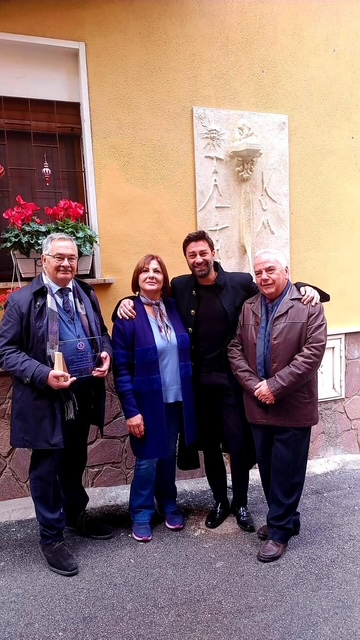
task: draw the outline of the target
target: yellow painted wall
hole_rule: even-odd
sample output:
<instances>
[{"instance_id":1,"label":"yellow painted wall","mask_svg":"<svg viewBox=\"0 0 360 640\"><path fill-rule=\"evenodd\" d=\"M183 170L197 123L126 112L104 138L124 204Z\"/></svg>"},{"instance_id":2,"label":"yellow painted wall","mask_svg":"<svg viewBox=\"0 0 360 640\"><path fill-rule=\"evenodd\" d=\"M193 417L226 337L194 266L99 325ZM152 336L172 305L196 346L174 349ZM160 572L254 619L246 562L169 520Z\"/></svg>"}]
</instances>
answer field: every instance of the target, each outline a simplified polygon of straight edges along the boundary
<instances>
[{"instance_id":1,"label":"yellow painted wall","mask_svg":"<svg viewBox=\"0 0 360 640\"><path fill-rule=\"evenodd\" d=\"M164 258L172 276L187 270L181 251L181 242L186 233L196 228L195 188L192 125L192 106L288 114L290 127L290 170L292 277L317 283L331 293L332 301L326 308L330 329L360 328L360 304L356 289L360 246L360 80L360 0L51 0L2 0L0 7L0 31L81 41L86 42L103 271L103 275L116 277L116 285L97 288L107 321L115 301L128 292L132 269L139 257L150 251L159 252Z\"/></svg>"}]
</instances>

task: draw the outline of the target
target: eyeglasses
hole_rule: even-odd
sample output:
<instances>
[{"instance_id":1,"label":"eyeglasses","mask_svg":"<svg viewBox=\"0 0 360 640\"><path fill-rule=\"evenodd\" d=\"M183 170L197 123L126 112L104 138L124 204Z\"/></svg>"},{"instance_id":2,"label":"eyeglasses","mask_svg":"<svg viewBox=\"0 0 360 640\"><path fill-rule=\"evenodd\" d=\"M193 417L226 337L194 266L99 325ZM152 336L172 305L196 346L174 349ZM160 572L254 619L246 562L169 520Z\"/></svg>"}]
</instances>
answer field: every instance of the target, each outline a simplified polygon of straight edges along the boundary
<instances>
[{"instance_id":1,"label":"eyeglasses","mask_svg":"<svg viewBox=\"0 0 360 640\"><path fill-rule=\"evenodd\" d=\"M54 261L58 264L60 264L67 260L69 264L74 264L78 261L78 257L73 255L67 256L59 254L51 255L53 254L44 254L54 259Z\"/></svg>"}]
</instances>

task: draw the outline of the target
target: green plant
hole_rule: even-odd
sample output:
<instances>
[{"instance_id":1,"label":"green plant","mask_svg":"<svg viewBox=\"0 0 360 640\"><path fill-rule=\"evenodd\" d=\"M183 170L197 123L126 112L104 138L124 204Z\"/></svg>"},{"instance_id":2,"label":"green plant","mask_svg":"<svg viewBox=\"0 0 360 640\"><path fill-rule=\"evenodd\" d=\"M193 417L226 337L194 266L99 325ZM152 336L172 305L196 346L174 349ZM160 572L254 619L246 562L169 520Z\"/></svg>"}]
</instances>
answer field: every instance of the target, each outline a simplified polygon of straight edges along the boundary
<instances>
[{"instance_id":1,"label":"green plant","mask_svg":"<svg viewBox=\"0 0 360 640\"><path fill-rule=\"evenodd\" d=\"M19 251L19 252L29 258L31 250L41 253L42 241L48 234L47 225L38 223L34 221L35 222L24 223L21 227L11 226L6 227L1 234L2 242L2 248Z\"/></svg>"},{"instance_id":2,"label":"green plant","mask_svg":"<svg viewBox=\"0 0 360 640\"><path fill-rule=\"evenodd\" d=\"M41 209L33 203L26 203L19 194L16 199L17 205L13 208L8 209L2 216L9 220L8 226L1 232L2 248L18 251L29 258L31 250L41 253L43 239L52 233L64 233L73 238L78 247L79 255L92 255L94 247L98 240L97 234L89 226L80 220L84 214L84 207L79 203L69 200L62 199L55 208L45 207L45 212L50 221L45 223L34 214Z\"/></svg>"},{"instance_id":3,"label":"green plant","mask_svg":"<svg viewBox=\"0 0 360 640\"><path fill-rule=\"evenodd\" d=\"M65 233L73 238L78 247L79 255L93 255L94 246L97 242L98 238L97 234L85 224L80 222L73 222L69 219L65 219L65 220L52 223L48 225L48 233Z\"/></svg>"}]
</instances>

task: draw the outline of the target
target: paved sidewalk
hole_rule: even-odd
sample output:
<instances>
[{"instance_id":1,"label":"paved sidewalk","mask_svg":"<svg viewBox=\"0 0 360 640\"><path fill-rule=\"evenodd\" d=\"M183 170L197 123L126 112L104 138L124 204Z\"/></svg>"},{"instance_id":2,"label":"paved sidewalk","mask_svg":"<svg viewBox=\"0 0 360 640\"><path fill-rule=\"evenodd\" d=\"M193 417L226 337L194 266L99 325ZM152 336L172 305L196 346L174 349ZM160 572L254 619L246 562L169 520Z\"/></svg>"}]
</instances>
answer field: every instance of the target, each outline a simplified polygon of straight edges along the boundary
<instances>
[{"instance_id":1,"label":"paved sidewalk","mask_svg":"<svg viewBox=\"0 0 360 640\"><path fill-rule=\"evenodd\" d=\"M315 640L354 639L360 637L360 617L359 596L360 570L358 533L360 528L360 456L347 456L311 462L301 505L302 527L300 536L290 541L287 552L278 562L266 565L255 560L259 542L255 534L244 534L231 515L219 529L209 531L203 525L205 515L212 502L205 480L183 481L179 483L179 504L188 518L183 532L168 531L160 520L154 527L154 538L149 544L137 543L131 537L127 507L128 487L92 491L90 506L114 526L115 534L111 541L92 541L68 534L68 543L78 558L80 570L78 576L67 578L51 573L46 567L37 546L38 531L29 499L0 504L0 640L118 640L188 640ZM257 473L253 471L250 490L250 506L258 526L264 523L266 509Z\"/></svg>"}]
</instances>

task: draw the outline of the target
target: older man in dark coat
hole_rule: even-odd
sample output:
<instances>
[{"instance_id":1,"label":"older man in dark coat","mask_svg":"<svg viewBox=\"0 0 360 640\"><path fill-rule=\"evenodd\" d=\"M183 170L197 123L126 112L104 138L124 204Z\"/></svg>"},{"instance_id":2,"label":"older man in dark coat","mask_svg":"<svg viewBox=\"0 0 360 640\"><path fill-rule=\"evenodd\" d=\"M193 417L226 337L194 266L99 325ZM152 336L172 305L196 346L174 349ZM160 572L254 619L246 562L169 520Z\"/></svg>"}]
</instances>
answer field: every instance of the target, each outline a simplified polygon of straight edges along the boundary
<instances>
[{"instance_id":1,"label":"older man in dark coat","mask_svg":"<svg viewBox=\"0 0 360 640\"><path fill-rule=\"evenodd\" d=\"M0 367L14 376L11 422L11 446L32 449L29 475L31 492L40 529L40 547L50 569L65 576L75 575L78 571L77 561L65 544L63 534L65 527L71 527L82 535L98 539L112 537L111 529L102 523L91 518L85 510L89 499L82 483L82 476L87 462L87 442L90 424L103 427L105 406L105 379L111 363L112 348L94 290L87 284L75 278L78 256L77 246L69 236L54 233L43 242L43 273L34 279L32 283L11 295L0 329ZM54 364L60 353L60 363L64 358L67 368Z\"/></svg>"},{"instance_id":2,"label":"older man in dark coat","mask_svg":"<svg viewBox=\"0 0 360 640\"><path fill-rule=\"evenodd\" d=\"M260 292L244 304L235 338L231 342L228 349L230 363L234 374L244 389L246 415L252 427L261 479L268 506L267 523L257 531L259 538L265 540L257 556L261 562L270 562L279 559L284 552L291 536L298 534L300 529L300 515L297 510L304 484L310 439L311 426L318 422L317 372L325 350L327 336L325 319L322 305L304 306L301 302L301 294L289 280L289 273L284 256L279 251L260 251L255 257L255 276Z\"/></svg>"}]
</instances>

